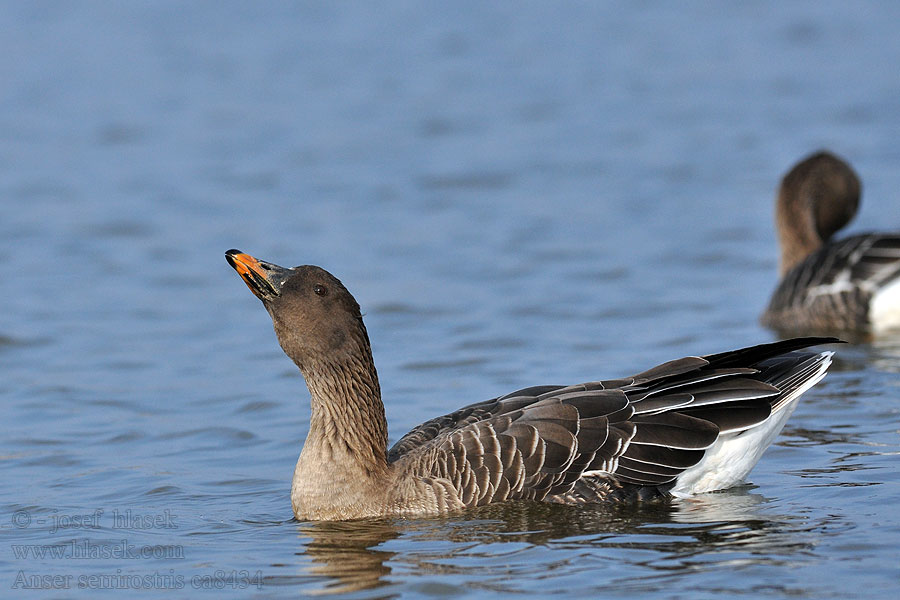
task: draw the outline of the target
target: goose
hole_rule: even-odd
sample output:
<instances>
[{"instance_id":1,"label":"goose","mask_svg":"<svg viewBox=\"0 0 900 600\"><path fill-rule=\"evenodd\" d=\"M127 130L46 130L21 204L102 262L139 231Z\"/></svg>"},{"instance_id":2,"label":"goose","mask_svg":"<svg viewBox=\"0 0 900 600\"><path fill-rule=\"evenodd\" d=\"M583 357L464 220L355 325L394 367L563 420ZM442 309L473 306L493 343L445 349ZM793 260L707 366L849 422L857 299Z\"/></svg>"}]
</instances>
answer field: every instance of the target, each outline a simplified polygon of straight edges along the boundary
<instances>
[{"instance_id":1,"label":"goose","mask_svg":"<svg viewBox=\"0 0 900 600\"><path fill-rule=\"evenodd\" d=\"M318 266L304 265L288 269L233 249L225 257L267 309L281 347L302 372L310 394L311 415L308 434L295 468L291 489L292 509L298 520L346 520L366 518L435 516L496 502L527 500L572 504L631 502L714 491L741 483L786 422L801 395L824 376L834 352L803 350L809 346L839 341L834 338L799 338L704 356L692 356L670 361L630 377L571 385L538 385L469 405L416 426L389 449L385 412L368 336L357 301L338 279Z\"/></svg>"},{"instance_id":2,"label":"goose","mask_svg":"<svg viewBox=\"0 0 900 600\"><path fill-rule=\"evenodd\" d=\"M801 160L782 179L776 201L776 225L781 253L779 267L780 281L761 319L764 325L776 330L827 334L845 332L875 336L900 327L900 233L864 233L833 241L832 236L855 216L859 204L861 185L858 176L846 161L827 151L819 151Z\"/></svg>"}]
</instances>

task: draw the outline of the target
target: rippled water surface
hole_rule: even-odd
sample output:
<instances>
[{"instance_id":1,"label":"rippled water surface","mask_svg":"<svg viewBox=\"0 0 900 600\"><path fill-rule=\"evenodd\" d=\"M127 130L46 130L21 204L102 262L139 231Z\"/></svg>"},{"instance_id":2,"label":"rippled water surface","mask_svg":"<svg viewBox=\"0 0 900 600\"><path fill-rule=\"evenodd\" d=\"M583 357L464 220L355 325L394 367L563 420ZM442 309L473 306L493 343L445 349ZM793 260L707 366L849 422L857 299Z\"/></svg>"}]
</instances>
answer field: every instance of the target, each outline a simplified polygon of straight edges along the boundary
<instances>
[{"instance_id":1,"label":"rippled water surface","mask_svg":"<svg viewBox=\"0 0 900 600\"><path fill-rule=\"evenodd\" d=\"M320 524L292 520L288 483L308 425L308 391L276 343L267 314L223 260L232 246L280 264L320 263L343 280L363 306L380 373L392 440L429 417L524 386L619 377L681 355L713 352L774 339L756 321L775 282L776 252L771 220L774 186L791 163L816 148L829 147L854 163L865 184L862 212L851 229L900 227L900 36L900 4L840 2L462 4L3 3L0 7L0 261L0 397L4 423L0 440L0 594L19 598L117 595L136 587L161 598L197 593L274 597L333 592L359 597L536 595L691 598L749 597L896 598L900 587L900 337L840 347L830 376L810 392L744 487L660 506L581 509L517 503L439 519Z\"/></svg>"}]
</instances>

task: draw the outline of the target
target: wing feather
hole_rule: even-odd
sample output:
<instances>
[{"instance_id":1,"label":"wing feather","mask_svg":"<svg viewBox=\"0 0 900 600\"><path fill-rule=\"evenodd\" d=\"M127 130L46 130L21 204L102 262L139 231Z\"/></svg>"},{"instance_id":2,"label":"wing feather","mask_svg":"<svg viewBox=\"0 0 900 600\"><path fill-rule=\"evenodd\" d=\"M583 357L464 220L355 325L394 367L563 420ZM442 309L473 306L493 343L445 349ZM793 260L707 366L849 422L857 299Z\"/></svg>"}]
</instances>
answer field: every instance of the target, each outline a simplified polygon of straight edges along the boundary
<instances>
[{"instance_id":1,"label":"wing feather","mask_svg":"<svg viewBox=\"0 0 900 600\"><path fill-rule=\"evenodd\" d=\"M784 399L821 372L822 354L799 350L811 345L836 341L832 338L807 338L783 341L717 354L671 361L630 378L566 386L537 386L470 406L421 425L402 438L388 453L396 467L430 482L444 481L466 507L515 498L547 499L580 497L606 489L627 489L631 486L655 486L659 493L670 487L682 472L698 464L723 433L739 432L765 422ZM626 382L615 388L609 381Z\"/></svg>"}]
</instances>

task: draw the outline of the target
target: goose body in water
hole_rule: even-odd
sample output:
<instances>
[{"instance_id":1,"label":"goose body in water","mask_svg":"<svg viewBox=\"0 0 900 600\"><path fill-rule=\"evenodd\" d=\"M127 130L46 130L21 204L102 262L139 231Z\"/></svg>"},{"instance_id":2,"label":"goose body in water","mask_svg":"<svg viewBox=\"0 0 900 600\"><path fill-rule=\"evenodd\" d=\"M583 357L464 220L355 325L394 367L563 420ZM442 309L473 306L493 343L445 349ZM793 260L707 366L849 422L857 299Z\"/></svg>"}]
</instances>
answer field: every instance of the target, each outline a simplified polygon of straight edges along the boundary
<instances>
[{"instance_id":1,"label":"goose body in water","mask_svg":"<svg viewBox=\"0 0 900 600\"><path fill-rule=\"evenodd\" d=\"M900 233L862 233L834 242L830 238L855 216L859 204L861 185L856 173L845 161L828 152L817 152L796 164L782 179L776 202L776 223L781 253L779 270L781 279L761 320L764 325L785 332L878 334L888 330L900 328Z\"/></svg>"},{"instance_id":2,"label":"goose body in water","mask_svg":"<svg viewBox=\"0 0 900 600\"><path fill-rule=\"evenodd\" d=\"M729 487L742 482L794 410L798 398L825 375L833 353L803 350L808 346L836 341L832 338L794 339L701 357L687 357L665 363L631 377L566 386L550 385L531 387L465 407L417 426L388 450L386 419L370 345L358 303L338 279L316 266L280 267L232 249L225 256L268 310L281 346L302 372L311 395L311 415L308 435L295 469L290 498L298 520L341 520L371 517L436 515L495 502L522 499L574 504L636 500L695 494Z\"/></svg>"}]
</instances>

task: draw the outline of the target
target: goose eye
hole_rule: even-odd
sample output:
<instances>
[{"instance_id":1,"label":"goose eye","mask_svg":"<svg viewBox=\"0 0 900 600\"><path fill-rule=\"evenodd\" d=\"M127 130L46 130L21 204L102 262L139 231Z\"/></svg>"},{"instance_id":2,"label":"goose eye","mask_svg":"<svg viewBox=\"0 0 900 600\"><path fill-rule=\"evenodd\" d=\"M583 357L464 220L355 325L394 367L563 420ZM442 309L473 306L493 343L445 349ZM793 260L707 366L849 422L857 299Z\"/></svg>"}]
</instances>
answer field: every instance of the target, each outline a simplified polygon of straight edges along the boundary
<instances>
[{"instance_id":1,"label":"goose eye","mask_svg":"<svg viewBox=\"0 0 900 600\"><path fill-rule=\"evenodd\" d=\"M322 296L326 296L328 293L328 288L323 285L317 283L314 287L314 291L317 295Z\"/></svg>"}]
</instances>

